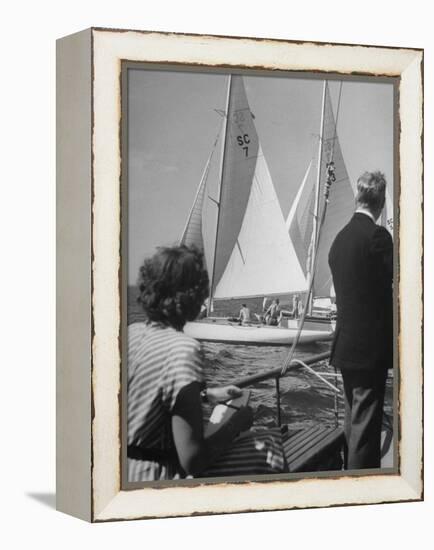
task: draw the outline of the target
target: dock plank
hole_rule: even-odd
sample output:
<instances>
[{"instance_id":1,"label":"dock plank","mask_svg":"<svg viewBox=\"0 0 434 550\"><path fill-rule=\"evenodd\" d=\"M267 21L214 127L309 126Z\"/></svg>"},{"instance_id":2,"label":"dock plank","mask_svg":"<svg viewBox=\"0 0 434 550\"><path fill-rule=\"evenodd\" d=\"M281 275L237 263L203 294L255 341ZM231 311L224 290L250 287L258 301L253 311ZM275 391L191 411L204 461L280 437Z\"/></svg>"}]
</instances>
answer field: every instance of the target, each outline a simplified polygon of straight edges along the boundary
<instances>
[{"instance_id":1,"label":"dock plank","mask_svg":"<svg viewBox=\"0 0 434 550\"><path fill-rule=\"evenodd\" d=\"M323 431L321 427L303 430L300 433L293 437L288 438L288 440L284 443L285 453L292 454L305 445L313 438L317 435L322 433Z\"/></svg>"},{"instance_id":2,"label":"dock plank","mask_svg":"<svg viewBox=\"0 0 434 550\"><path fill-rule=\"evenodd\" d=\"M339 468L341 461L340 452L344 438L343 430L339 427L314 426L298 432L294 435L288 435L283 444L286 458L290 472L302 472L323 470Z\"/></svg>"},{"instance_id":3,"label":"dock plank","mask_svg":"<svg viewBox=\"0 0 434 550\"><path fill-rule=\"evenodd\" d=\"M322 441L330 434L330 430L322 430L309 437L304 440L302 445L298 445L295 449L289 447L288 458L292 463L307 453L313 448L321 444Z\"/></svg>"}]
</instances>

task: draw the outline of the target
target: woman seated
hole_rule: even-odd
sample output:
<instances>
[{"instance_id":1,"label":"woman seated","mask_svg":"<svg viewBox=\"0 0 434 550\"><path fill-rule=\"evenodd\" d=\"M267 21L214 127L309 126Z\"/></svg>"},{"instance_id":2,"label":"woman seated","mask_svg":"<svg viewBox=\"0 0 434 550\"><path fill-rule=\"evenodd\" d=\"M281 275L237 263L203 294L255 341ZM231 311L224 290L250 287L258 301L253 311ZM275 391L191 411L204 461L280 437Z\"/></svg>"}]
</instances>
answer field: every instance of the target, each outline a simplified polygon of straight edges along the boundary
<instances>
[{"instance_id":1,"label":"woman seated","mask_svg":"<svg viewBox=\"0 0 434 550\"><path fill-rule=\"evenodd\" d=\"M195 249L181 247L159 248L154 256L143 263L139 274L140 301L146 314L147 322L131 324L128 329L128 395L127 399L128 421L127 433L128 445L128 478L130 482L163 479L174 479L188 476L203 477L267 473L278 473L284 471L284 460L279 428L262 432L248 432L236 437L241 432L248 429L252 422L252 412L249 407L242 407L233 414L228 422L205 439L201 400L206 399L213 403L223 402L240 395L242 390L234 386L218 387L205 389L201 349L199 343L182 332L185 323L196 318L208 293L208 276L203 264L202 254Z\"/></svg>"}]
</instances>

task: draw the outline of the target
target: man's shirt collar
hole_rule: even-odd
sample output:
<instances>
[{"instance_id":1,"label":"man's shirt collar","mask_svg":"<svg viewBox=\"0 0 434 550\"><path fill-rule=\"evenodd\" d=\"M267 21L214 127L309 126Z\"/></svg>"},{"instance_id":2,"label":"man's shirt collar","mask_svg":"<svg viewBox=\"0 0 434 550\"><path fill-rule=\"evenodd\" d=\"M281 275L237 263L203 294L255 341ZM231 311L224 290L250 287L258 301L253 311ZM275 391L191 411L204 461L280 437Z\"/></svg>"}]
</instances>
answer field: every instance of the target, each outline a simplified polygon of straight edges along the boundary
<instances>
[{"instance_id":1,"label":"man's shirt collar","mask_svg":"<svg viewBox=\"0 0 434 550\"><path fill-rule=\"evenodd\" d=\"M366 209L362 208L357 208L355 212L356 213L364 214L365 215L372 219L373 222L376 223L376 221L374 218L374 217L370 211Z\"/></svg>"}]
</instances>

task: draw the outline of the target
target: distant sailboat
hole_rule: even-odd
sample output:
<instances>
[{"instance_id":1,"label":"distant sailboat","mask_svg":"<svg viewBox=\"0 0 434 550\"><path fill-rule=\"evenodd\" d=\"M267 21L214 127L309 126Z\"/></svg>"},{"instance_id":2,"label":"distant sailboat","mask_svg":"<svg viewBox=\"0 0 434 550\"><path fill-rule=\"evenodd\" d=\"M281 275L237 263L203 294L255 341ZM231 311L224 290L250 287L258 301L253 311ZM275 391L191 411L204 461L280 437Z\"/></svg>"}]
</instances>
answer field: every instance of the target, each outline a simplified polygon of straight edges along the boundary
<instances>
[{"instance_id":1,"label":"distant sailboat","mask_svg":"<svg viewBox=\"0 0 434 550\"><path fill-rule=\"evenodd\" d=\"M313 298L308 306L310 315L314 299L320 297L329 297L333 295L333 288L332 278L328 263L328 253L332 243L337 234L349 220L354 210L354 195L344 161L336 129L336 121L334 116L328 83L325 80L323 88L322 110L318 152L315 158L311 160L298 193L286 220L286 225L301 265L307 278L310 280L315 259L315 250L317 256L315 274L312 293ZM327 166L332 160L334 163L336 180L331 187L327 215L321 230L320 239L318 232L318 220L324 205L324 199L320 186L325 179L327 171Z\"/></svg>"},{"instance_id":2,"label":"distant sailboat","mask_svg":"<svg viewBox=\"0 0 434 550\"><path fill-rule=\"evenodd\" d=\"M180 243L196 246L204 251L210 278L210 312L214 300L278 295L296 291L305 292L307 288L306 278L287 230L282 212L259 140L241 76L229 76L227 106L223 122L223 127L208 158L182 238ZM290 345L295 334L295 329L264 326L252 326L248 327L214 323L204 321L186 324L185 332L199 339L207 340L259 344ZM301 341L310 341L328 338L330 334L323 331L303 331ZM221 149L219 174L217 178L215 158L220 143Z\"/></svg>"},{"instance_id":3,"label":"distant sailboat","mask_svg":"<svg viewBox=\"0 0 434 550\"><path fill-rule=\"evenodd\" d=\"M313 298L309 305L309 313L312 314L315 299L335 296L330 269L328 265L328 253L335 237L353 215L355 204L355 192L351 185L337 134L337 120L334 116L328 83L324 81L323 92L322 111L318 153L310 162L286 220L286 225L300 263L307 278L312 277L312 268L315 257L315 249L318 256L312 294ZM317 221L324 206L324 200L320 187L325 177L327 166L332 160L334 163L336 180L331 187L327 214L321 232L321 237L318 244ZM386 227L393 236L393 204L388 192L386 192L386 204L378 223Z\"/></svg>"}]
</instances>

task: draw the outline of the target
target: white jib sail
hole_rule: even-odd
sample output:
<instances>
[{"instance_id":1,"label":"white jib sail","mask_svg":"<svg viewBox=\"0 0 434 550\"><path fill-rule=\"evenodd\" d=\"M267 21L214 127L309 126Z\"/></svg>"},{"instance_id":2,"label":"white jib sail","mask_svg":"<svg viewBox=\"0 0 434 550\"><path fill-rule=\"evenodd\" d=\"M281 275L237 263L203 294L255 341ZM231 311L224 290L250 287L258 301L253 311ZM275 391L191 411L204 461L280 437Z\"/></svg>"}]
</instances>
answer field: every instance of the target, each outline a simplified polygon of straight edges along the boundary
<instances>
[{"instance_id":1,"label":"white jib sail","mask_svg":"<svg viewBox=\"0 0 434 550\"><path fill-rule=\"evenodd\" d=\"M224 298L279 294L283 294L294 291L303 291L307 289L306 279L301 268L287 230L282 212L260 144L250 194L242 225L225 270L218 283L214 293L215 298Z\"/></svg>"},{"instance_id":2,"label":"white jib sail","mask_svg":"<svg viewBox=\"0 0 434 550\"><path fill-rule=\"evenodd\" d=\"M286 226L289 231L293 220L297 212L302 195L307 182L309 177L310 171L313 163L312 159L309 164L301 184L296 196L293 202L287 217L286 222Z\"/></svg>"}]
</instances>

